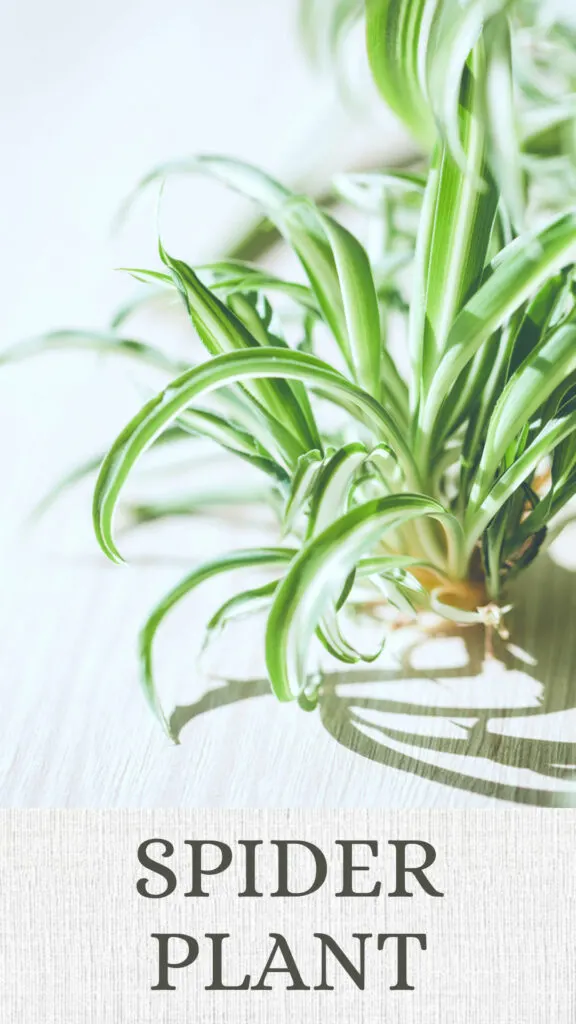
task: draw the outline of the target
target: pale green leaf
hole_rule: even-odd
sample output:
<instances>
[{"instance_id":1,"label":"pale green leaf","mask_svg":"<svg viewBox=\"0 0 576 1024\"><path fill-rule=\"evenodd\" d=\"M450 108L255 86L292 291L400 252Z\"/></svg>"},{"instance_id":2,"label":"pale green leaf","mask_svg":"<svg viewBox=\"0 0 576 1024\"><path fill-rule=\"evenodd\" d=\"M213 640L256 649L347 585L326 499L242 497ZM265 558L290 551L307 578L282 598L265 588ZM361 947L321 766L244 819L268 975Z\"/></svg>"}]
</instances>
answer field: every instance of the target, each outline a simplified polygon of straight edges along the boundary
<instances>
[{"instance_id":1,"label":"pale green leaf","mask_svg":"<svg viewBox=\"0 0 576 1024\"><path fill-rule=\"evenodd\" d=\"M172 374L181 372L191 364L169 357L155 347L141 341L121 337L111 332L80 330L58 330L19 342L10 347L0 351L0 364L16 362L51 351L76 350L83 352L93 351L98 354L127 357Z\"/></svg>"},{"instance_id":2,"label":"pale green leaf","mask_svg":"<svg viewBox=\"0 0 576 1024\"><path fill-rule=\"evenodd\" d=\"M418 495L406 494L373 500L355 508L336 520L324 531L310 540L292 562L288 571L278 588L268 620L266 639L266 656L269 675L276 695L281 700L295 699L305 689L307 676L306 665L308 647L313 633L339 592L343 582L357 562L380 542L387 529L418 516L444 517L447 513L439 503Z\"/></svg>"},{"instance_id":3,"label":"pale green leaf","mask_svg":"<svg viewBox=\"0 0 576 1024\"><path fill-rule=\"evenodd\" d=\"M142 685L149 704L169 737L177 743L177 738L172 732L169 720L164 711L155 684L153 669L153 646L156 634L165 617L183 598L187 596L203 582L234 569L251 568L262 566L274 566L286 564L294 556L294 551L286 548L259 548L238 551L219 557L196 568L165 596L150 615L141 632L139 644Z\"/></svg>"},{"instance_id":4,"label":"pale green leaf","mask_svg":"<svg viewBox=\"0 0 576 1024\"><path fill-rule=\"evenodd\" d=\"M504 249L493 262L493 272L469 300L454 322L447 341L445 353L432 380L422 413L420 434L424 448L430 442L441 406L455 380L483 343L518 309L540 289L547 279L572 262L576 256L576 214L571 212L563 215L541 230L517 239Z\"/></svg>"},{"instance_id":5,"label":"pale green leaf","mask_svg":"<svg viewBox=\"0 0 576 1024\"><path fill-rule=\"evenodd\" d=\"M490 421L479 467L471 492L471 507L478 505L484 498L508 448L532 415L570 374L576 370L576 325L569 324L558 328L537 346L507 383L499 398Z\"/></svg>"},{"instance_id":6,"label":"pale green leaf","mask_svg":"<svg viewBox=\"0 0 576 1024\"><path fill-rule=\"evenodd\" d=\"M367 50L373 77L385 101L418 139L429 145L434 133L432 116L426 90L425 71L426 55L436 0L366 0L367 38Z\"/></svg>"},{"instance_id":7,"label":"pale green leaf","mask_svg":"<svg viewBox=\"0 0 576 1024\"><path fill-rule=\"evenodd\" d=\"M414 461L407 440L397 428L390 416L378 402L325 363L311 355L287 350L256 347L219 356L176 379L171 385L144 406L123 430L111 448L101 470L94 493L93 514L96 536L104 552L113 560L122 560L112 538L112 519L121 490L135 462L156 438L200 395L242 380L282 377L320 386L327 395L366 422L390 444L406 472L408 481L416 479Z\"/></svg>"}]
</instances>

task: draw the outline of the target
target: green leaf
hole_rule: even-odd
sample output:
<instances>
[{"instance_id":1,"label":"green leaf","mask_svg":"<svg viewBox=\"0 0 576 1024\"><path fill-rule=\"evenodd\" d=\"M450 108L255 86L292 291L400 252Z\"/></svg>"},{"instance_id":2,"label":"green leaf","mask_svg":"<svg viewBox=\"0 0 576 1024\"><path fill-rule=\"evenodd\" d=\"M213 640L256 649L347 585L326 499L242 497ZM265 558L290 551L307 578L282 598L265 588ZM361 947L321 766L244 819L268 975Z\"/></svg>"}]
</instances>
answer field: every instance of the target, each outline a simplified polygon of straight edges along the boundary
<instances>
[{"instance_id":1,"label":"green leaf","mask_svg":"<svg viewBox=\"0 0 576 1024\"><path fill-rule=\"evenodd\" d=\"M475 48L475 71L480 89L485 76L481 45L476 46L489 19L505 10L512 0L442 0L436 5L425 58L426 66L426 91L436 122L454 161L465 171L467 167L467 159L460 135L459 103L462 82L470 55ZM475 170L471 167L469 173L475 177ZM479 179L475 178L477 188Z\"/></svg>"},{"instance_id":2,"label":"green leaf","mask_svg":"<svg viewBox=\"0 0 576 1024\"><path fill-rule=\"evenodd\" d=\"M137 340L122 338L111 332L76 330L59 330L22 341L0 352L0 364L20 361L46 352L64 350L93 351L102 355L117 355L130 358L173 374L188 368L191 364L168 357L155 347Z\"/></svg>"},{"instance_id":3,"label":"green leaf","mask_svg":"<svg viewBox=\"0 0 576 1024\"><path fill-rule=\"evenodd\" d=\"M517 460L501 475L485 498L471 506L465 524L468 552L471 552L478 538L505 503L534 471L543 458L576 430L576 412L557 420L551 420L540 432L532 443L528 445Z\"/></svg>"},{"instance_id":4,"label":"green leaf","mask_svg":"<svg viewBox=\"0 0 576 1024\"><path fill-rule=\"evenodd\" d=\"M477 352L465 384L457 389L459 395L451 418L469 415L470 419L462 452L463 475L462 488L463 497L469 493L469 475L476 471L488 421L507 378L513 374L539 343L554 318L566 292L566 275L558 274L548 280L528 305L517 310L505 325L499 337L495 336Z\"/></svg>"},{"instance_id":5,"label":"green leaf","mask_svg":"<svg viewBox=\"0 0 576 1024\"><path fill-rule=\"evenodd\" d=\"M283 279L249 262L238 259L226 259L195 266L193 269L203 283L216 292L226 295L241 294L257 291L262 292L274 292L284 295L307 311L319 315L318 305L310 289L305 285ZM172 275L140 268L121 268L138 280L146 282L159 280L173 290L178 288ZM127 316L140 303L151 300L144 297L124 308L117 316ZM154 292L154 299L166 295L165 289Z\"/></svg>"},{"instance_id":6,"label":"green leaf","mask_svg":"<svg viewBox=\"0 0 576 1024\"><path fill-rule=\"evenodd\" d=\"M435 423L443 402L458 376L486 340L552 276L576 258L576 214L571 212L563 215L541 230L518 238L503 250L492 263L493 272L470 299L455 320L447 340L445 353L432 380L421 417L421 451L426 451L434 432Z\"/></svg>"},{"instance_id":7,"label":"green leaf","mask_svg":"<svg viewBox=\"0 0 576 1024\"><path fill-rule=\"evenodd\" d=\"M354 378L373 394L379 393L381 376L375 377L382 357L377 299L369 263L361 244L336 221L319 212L312 201L295 195L261 171L243 162L218 157L200 156L182 163L158 169L141 182L137 190L172 173L207 173L260 204L295 250L305 270L322 313L336 340ZM405 401L405 388L390 358L386 360L387 384L397 410ZM190 276L193 272L179 261L171 261L171 269L186 278L186 287L191 286L197 296L199 279L194 282ZM209 340L200 332L207 347L215 342L211 335Z\"/></svg>"},{"instance_id":8,"label":"green leaf","mask_svg":"<svg viewBox=\"0 0 576 1024\"><path fill-rule=\"evenodd\" d=\"M294 422L294 432L298 431L307 449L314 446L321 448L322 443L310 401L305 388L299 381L275 383L288 406L288 415L291 411ZM259 314L254 298L237 293L228 297L228 307L248 329L256 341L264 347L273 346L289 349L288 345L284 339L272 333L270 327L272 309L267 307L266 316Z\"/></svg>"},{"instance_id":9,"label":"green leaf","mask_svg":"<svg viewBox=\"0 0 576 1024\"><path fill-rule=\"evenodd\" d=\"M416 193L423 194L426 187L426 178L422 175L413 172L401 171L371 171L371 172L339 174L334 176L333 181L335 191L347 201L358 208L374 214L383 212L383 200L392 192L403 193Z\"/></svg>"},{"instance_id":10,"label":"green leaf","mask_svg":"<svg viewBox=\"0 0 576 1024\"><path fill-rule=\"evenodd\" d=\"M237 316L203 285L192 269L182 261L172 259L160 245L161 258L170 269L186 303L193 324L209 353L215 355L258 347L260 343ZM292 460L308 448L321 447L321 442L315 425L309 405L302 409L293 390L287 382L266 380L248 384L249 392L267 412L268 425L280 442L285 444L287 457ZM287 431L295 440L286 442Z\"/></svg>"},{"instance_id":11,"label":"green leaf","mask_svg":"<svg viewBox=\"0 0 576 1024\"><path fill-rule=\"evenodd\" d=\"M377 294L368 258L360 243L341 225L332 218L320 213L310 201L296 197L285 205L281 213L281 226L304 266L323 314L341 350L353 378L375 397L382 395L399 425L404 422L407 410L407 390L394 362L382 342Z\"/></svg>"},{"instance_id":12,"label":"green leaf","mask_svg":"<svg viewBox=\"0 0 576 1024\"><path fill-rule=\"evenodd\" d=\"M436 0L366 0L367 38L368 57L375 82L387 104L407 126L417 139L429 145L434 135L433 121L426 91L425 64L431 26Z\"/></svg>"},{"instance_id":13,"label":"green leaf","mask_svg":"<svg viewBox=\"0 0 576 1024\"><path fill-rule=\"evenodd\" d=\"M321 215L321 222L331 246L340 284L350 352L357 382L373 396L379 398L381 391L381 351L380 320L377 296L369 261L363 248L350 232L328 215Z\"/></svg>"},{"instance_id":14,"label":"green leaf","mask_svg":"<svg viewBox=\"0 0 576 1024\"><path fill-rule=\"evenodd\" d=\"M460 485L462 502L468 499L471 475L476 472L489 420L510 370L511 356L518 344L519 324L523 323L522 310L513 315L500 334L495 336L478 351L471 364L465 382L459 388L454 390L457 394L450 421L447 425L448 431L457 430L461 423L469 417L461 452L461 470Z\"/></svg>"},{"instance_id":15,"label":"green leaf","mask_svg":"<svg viewBox=\"0 0 576 1024\"><path fill-rule=\"evenodd\" d=\"M424 371L431 361L425 351L426 329L426 315L428 280L431 247L433 238L439 188L442 153L440 147L436 146L433 153L421 210L416 242L411 298L408 323L408 343L412 372L410 384L410 407L411 419L415 421L423 399Z\"/></svg>"},{"instance_id":16,"label":"green leaf","mask_svg":"<svg viewBox=\"0 0 576 1024\"><path fill-rule=\"evenodd\" d=\"M129 526L141 525L168 518L192 516L209 513L221 508L254 505L272 505L272 488L254 485L238 486L228 483L227 486L215 486L179 495L171 499L130 502L123 507L130 521Z\"/></svg>"},{"instance_id":17,"label":"green leaf","mask_svg":"<svg viewBox=\"0 0 576 1024\"><path fill-rule=\"evenodd\" d=\"M510 445L533 414L565 379L576 370L576 324L568 324L557 329L537 346L511 378L499 397L490 420L480 463L471 493L471 509L480 504L486 495L498 468Z\"/></svg>"},{"instance_id":18,"label":"green leaf","mask_svg":"<svg viewBox=\"0 0 576 1024\"><path fill-rule=\"evenodd\" d=\"M367 36L369 57L375 81L388 105L398 114L414 135L430 147L435 125L454 163L476 189L481 191L484 176L469 158L462 135L462 89L470 68L475 78L475 88L483 103L482 119L491 141L490 163L514 222L519 226L522 220L524 187L515 122L515 108L512 79L512 57L506 12L513 0L367 0Z\"/></svg>"},{"instance_id":19,"label":"green leaf","mask_svg":"<svg viewBox=\"0 0 576 1024\"><path fill-rule=\"evenodd\" d=\"M119 209L115 222L116 229L123 223L138 196L151 185L160 184L170 177L200 173L212 176L224 184L266 208L275 208L291 194L271 177L244 162L216 155L200 155L181 160L164 163L155 168L141 179Z\"/></svg>"},{"instance_id":20,"label":"green leaf","mask_svg":"<svg viewBox=\"0 0 576 1024\"><path fill-rule=\"evenodd\" d=\"M182 411L177 421L181 429L192 435L199 435L207 437L237 454L270 458L269 454L252 435L240 428L229 420L209 410L189 408Z\"/></svg>"},{"instance_id":21,"label":"green leaf","mask_svg":"<svg viewBox=\"0 0 576 1024\"><path fill-rule=\"evenodd\" d=\"M565 477L560 484L554 486L550 494L551 501L547 497L537 505L535 509L523 520L516 532L515 538L519 544L524 544L530 537L541 535L543 531L550 530L555 519L576 494L576 465L570 474ZM561 521L557 523L557 534L562 531L564 523ZM574 435L572 435L572 443L574 440ZM552 539L548 532L548 538Z\"/></svg>"},{"instance_id":22,"label":"green leaf","mask_svg":"<svg viewBox=\"0 0 576 1024\"><path fill-rule=\"evenodd\" d=\"M528 305L515 338L510 358L509 373L514 373L539 342L551 323L567 287L566 274L560 273L549 278Z\"/></svg>"},{"instance_id":23,"label":"green leaf","mask_svg":"<svg viewBox=\"0 0 576 1024\"><path fill-rule=\"evenodd\" d=\"M520 148L516 120L510 24L506 15L498 14L485 26L484 37L486 52L486 96L487 120L491 146L491 166L499 185L502 197L515 228L519 231L524 227L525 181L521 161Z\"/></svg>"},{"instance_id":24,"label":"green leaf","mask_svg":"<svg viewBox=\"0 0 576 1024\"><path fill-rule=\"evenodd\" d=\"M377 588L383 595L386 602L394 607L404 615L412 618L416 616L418 610L428 609L430 605L430 596L414 576L398 568L398 570L386 573L374 580Z\"/></svg>"},{"instance_id":25,"label":"green leaf","mask_svg":"<svg viewBox=\"0 0 576 1024\"><path fill-rule=\"evenodd\" d=\"M385 555L379 555L361 559L358 565L358 571L361 576L370 576L390 573L397 569L408 569L416 567L425 567L432 568L431 564L420 558L408 555L389 554Z\"/></svg>"},{"instance_id":26,"label":"green leaf","mask_svg":"<svg viewBox=\"0 0 576 1024\"><path fill-rule=\"evenodd\" d=\"M283 530L284 534L290 533L297 518L302 512L309 497L316 478L322 466L323 461L321 452L316 449L306 453L299 458L291 483L283 518Z\"/></svg>"},{"instance_id":27,"label":"green leaf","mask_svg":"<svg viewBox=\"0 0 576 1024\"><path fill-rule=\"evenodd\" d=\"M445 517L447 513L438 502L418 495L403 494L370 501L353 509L335 521L324 531L310 540L292 562L286 575L279 586L269 615L266 636L266 660L273 689L279 699L284 701L297 698L306 686L306 662L308 647L314 631L336 598L346 577L363 556L380 542L385 531L398 524L419 516Z\"/></svg>"},{"instance_id":28,"label":"green leaf","mask_svg":"<svg viewBox=\"0 0 576 1024\"><path fill-rule=\"evenodd\" d=\"M361 661L368 664L378 659L384 648L387 634L382 624L380 630L381 636L370 651L361 650L344 635L340 622L340 617L336 607L333 603L324 614L321 623L317 626L316 634L327 651L334 657L347 664L356 664Z\"/></svg>"},{"instance_id":29,"label":"green leaf","mask_svg":"<svg viewBox=\"0 0 576 1024\"><path fill-rule=\"evenodd\" d=\"M112 538L112 518L124 483L137 459L162 432L200 395L244 379L283 377L321 386L324 392L381 433L395 451L407 473L408 480L416 480L413 457L407 442L389 415L378 402L325 363L313 356L287 350L258 347L217 357L178 378L167 388L144 406L123 430L109 451L96 483L93 506L93 517L96 536L103 551L114 561L122 560Z\"/></svg>"},{"instance_id":30,"label":"green leaf","mask_svg":"<svg viewBox=\"0 0 576 1024\"><path fill-rule=\"evenodd\" d=\"M438 156L438 174L433 221L430 226L423 220L423 230L430 234L424 248L427 255L425 293L425 318L422 326L421 389L425 392L446 346L453 323L466 301L476 289L484 271L497 203L497 194L491 181L479 189L478 181L487 177L486 150L483 99L477 79L480 73L481 56L474 53L470 72L466 69L462 84L459 120L465 164L464 169L456 162L448 149L444 148Z\"/></svg>"},{"instance_id":31,"label":"green leaf","mask_svg":"<svg viewBox=\"0 0 576 1024\"><path fill-rule=\"evenodd\" d=\"M211 618L207 626L202 648L204 652L213 641L223 630L230 621L254 614L269 606L278 585L279 580L273 580L259 587L245 590L234 595L226 600L217 610Z\"/></svg>"},{"instance_id":32,"label":"green leaf","mask_svg":"<svg viewBox=\"0 0 576 1024\"><path fill-rule=\"evenodd\" d=\"M165 286L169 288L174 288L174 282L171 275L160 271L142 268L120 267L119 270L127 273L136 280L146 284L160 282Z\"/></svg>"},{"instance_id":33,"label":"green leaf","mask_svg":"<svg viewBox=\"0 0 576 1024\"><path fill-rule=\"evenodd\" d=\"M316 63L323 64L327 59L335 62L343 37L349 28L361 17L364 7L364 0L299 0L298 9L299 33L310 59Z\"/></svg>"},{"instance_id":34,"label":"green leaf","mask_svg":"<svg viewBox=\"0 0 576 1024\"><path fill-rule=\"evenodd\" d=\"M253 292L271 292L283 295L307 311L319 315L318 305L310 288L305 285L284 279L245 261L237 260L222 260L214 263L201 265L195 268L201 279L210 278L210 287L216 291L231 295L238 293L243 294Z\"/></svg>"},{"instance_id":35,"label":"green leaf","mask_svg":"<svg viewBox=\"0 0 576 1024\"><path fill-rule=\"evenodd\" d=\"M307 534L307 538L319 533L346 510L354 479L359 470L370 456L365 445L355 442L350 442L336 451L330 458L326 459L315 479L312 489Z\"/></svg>"},{"instance_id":36,"label":"green leaf","mask_svg":"<svg viewBox=\"0 0 576 1024\"><path fill-rule=\"evenodd\" d=\"M183 598L187 596L202 583L223 573L240 568L254 568L260 566L272 566L285 564L293 557L294 551L284 548L261 548L236 551L205 563L195 569L189 574L162 599L149 617L140 634L139 646L142 684L146 698L168 737L177 743L177 738L172 732L169 721L164 712L155 684L153 668L153 646L156 634L165 617Z\"/></svg>"}]
</instances>

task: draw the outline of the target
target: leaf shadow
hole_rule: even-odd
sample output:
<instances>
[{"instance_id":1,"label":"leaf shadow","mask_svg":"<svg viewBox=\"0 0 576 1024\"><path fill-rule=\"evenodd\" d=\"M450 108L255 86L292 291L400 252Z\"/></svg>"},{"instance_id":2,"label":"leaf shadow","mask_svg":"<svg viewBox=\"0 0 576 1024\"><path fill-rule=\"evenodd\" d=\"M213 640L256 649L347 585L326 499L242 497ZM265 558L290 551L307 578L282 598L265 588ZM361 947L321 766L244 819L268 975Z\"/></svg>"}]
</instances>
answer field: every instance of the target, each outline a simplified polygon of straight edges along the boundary
<instances>
[{"instance_id":1,"label":"leaf shadow","mask_svg":"<svg viewBox=\"0 0 576 1024\"><path fill-rule=\"evenodd\" d=\"M322 725L338 743L360 756L388 768L399 770L451 788L527 806L576 807L576 643L573 636L576 617L576 576L543 554L523 576L513 595L514 607L509 623L515 646L497 644L496 661L487 665L484 659L484 635L481 628L453 629L439 641L447 651L446 638L460 646L461 657L457 664L435 660L433 669L421 665L422 641L413 641L404 648L397 667L361 669L326 673L318 708ZM271 693L267 678L229 681L203 694L195 703L176 708L170 721L177 736L195 718L207 711Z\"/></svg>"}]
</instances>

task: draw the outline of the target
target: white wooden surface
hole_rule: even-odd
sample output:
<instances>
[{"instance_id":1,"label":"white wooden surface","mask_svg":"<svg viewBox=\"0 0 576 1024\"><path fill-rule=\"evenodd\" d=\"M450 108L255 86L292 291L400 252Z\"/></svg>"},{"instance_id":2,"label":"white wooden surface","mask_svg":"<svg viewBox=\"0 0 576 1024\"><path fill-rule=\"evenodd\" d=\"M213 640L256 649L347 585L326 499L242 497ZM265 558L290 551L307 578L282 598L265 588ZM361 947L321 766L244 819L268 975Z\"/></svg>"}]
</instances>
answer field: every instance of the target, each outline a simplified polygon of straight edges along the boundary
<instances>
[{"instance_id":1,"label":"white wooden surface","mask_svg":"<svg viewBox=\"0 0 576 1024\"><path fill-rule=\"evenodd\" d=\"M135 565L125 569L107 565L90 534L88 488L67 497L34 529L24 521L34 502L64 469L105 446L142 398L123 371L80 356L61 355L2 371L0 375L0 455L3 477L0 642L1 735L0 804L4 806L493 806L505 801L561 806L575 803L576 721L574 537L568 537L519 589L514 639L533 658L483 670L475 634L417 647L410 661L400 657L411 636L398 637L385 662L366 673L330 677L320 711L310 714L274 702L263 679L262 623L242 624L227 632L201 673L194 662L204 622L230 584L208 586L175 612L159 636L157 670L167 704L180 705L181 746L170 747L153 720L138 689L135 650L137 630L153 602L199 558L235 546L261 542L263 525L249 514L143 530L124 541ZM336 140L314 128L321 113L334 111L330 91L301 65L290 29L291 4L166 2L160 8L149 2L98 5L98 12L61 0L49 7L28 3L12 8L0 64L11 100L1 112L3 138L11 158L3 163L2 218L8 243L3 248L2 344L60 324L101 325L127 289L110 266L154 260L153 203L144 204L121 238L110 242L107 225L118 200L151 163L191 151L225 150L292 174L311 138L326 138L317 164L334 162L339 147L349 154L367 132L338 113ZM201 184L171 190L166 213L171 247L190 260L215 252L240 208L235 201ZM182 476L182 488L196 486L210 459ZM158 338L167 329L162 319L153 327Z\"/></svg>"},{"instance_id":2,"label":"white wooden surface","mask_svg":"<svg viewBox=\"0 0 576 1024\"><path fill-rule=\"evenodd\" d=\"M320 710L310 715L276 702L268 693L261 656L262 624L232 626L216 645L202 674L194 662L202 625L216 601L226 596L225 586L209 586L181 606L167 622L158 642L157 673L168 706L177 705L182 745L170 747L153 720L138 690L134 650L136 631L148 606L183 572L183 566L117 568L106 566L96 554L61 559L46 553L18 556L2 611L3 728L0 761L2 781L1 804L7 806L402 806L483 807L505 800L556 806L572 805L575 799L576 703L573 631L575 604L573 574L547 560L531 573L532 597L525 605L521 592L513 636L539 658L537 665L494 664L482 670L479 638L473 633L416 646L408 663L391 658L375 667L330 677ZM218 550L233 532L242 543L254 538L254 530L222 531L207 522L195 529L189 555Z\"/></svg>"}]
</instances>

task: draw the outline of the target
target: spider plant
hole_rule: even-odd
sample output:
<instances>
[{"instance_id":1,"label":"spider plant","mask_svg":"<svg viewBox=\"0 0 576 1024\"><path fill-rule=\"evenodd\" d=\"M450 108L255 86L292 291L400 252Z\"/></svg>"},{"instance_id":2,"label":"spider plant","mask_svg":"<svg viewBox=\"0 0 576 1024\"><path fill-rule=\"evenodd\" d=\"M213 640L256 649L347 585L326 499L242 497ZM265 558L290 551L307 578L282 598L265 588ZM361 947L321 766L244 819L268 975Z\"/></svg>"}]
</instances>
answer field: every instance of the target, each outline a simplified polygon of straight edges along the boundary
<instances>
[{"instance_id":1,"label":"spider plant","mask_svg":"<svg viewBox=\"0 0 576 1024\"><path fill-rule=\"evenodd\" d=\"M499 143L503 184L513 211L519 207L518 184L523 175L528 209L533 218L555 212L576 201L576 120L576 18L566 5L553 0L516 0L507 3L459 5L469 8L469 24L473 32L487 16L493 21L486 37L491 56L488 97L496 108L508 94L508 101L492 124ZM385 9L379 4L372 7L364 0L299 0L299 27L303 46L313 66L329 70L344 87L339 90L344 102L349 102L348 69L358 58L358 48L349 53L348 35L366 19L366 6L373 21L383 13L388 20L384 36L377 30L368 41L373 52L384 38L403 44L402 25L411 27L404 19L402 4L388 4ZM232 244L230 254L247 260L262 259L278 239L278 231L265 216L251 224ZM419 67L424 68L423 46L428 44L427 30L442 5L432 2L414 5L425 25L420 44ZM413 165L421 152L420 169L434 144L434 124L431 130L417 131L412 140L415 145L410 161ZM407 118L404 93L384 88L384 98L401 119ZM417 121L426 123L434 113L434 103L417 111ZM385 140L373 139L375 162L386 152ZM510 61L514 59L514 111L510 104ZM323 204L331 203L335 196L325 189L320 197ZM408 126L414 130L414 119L408 115ZM514 148L514 138L519 140L521 152ZM377 81L383 69L375 69ZM356 107L360 98L355 87Z\"/></svg>"},{"instance_id":2,"label":"spider plant","mask_svg":"<svg viewBox=\"0 0 576 1024\"><path fill-rule=\"evenodd\" d=\"M547 210L561 197L565 204L567 191L576 197L576 177L574 172L576 93L576 18L569 5L550 0L465 0L448 4L434 0L416 0L408 18L408 5L367 0L300 0L300 30L306 51L315 65L331 67L341 79L345 74L341 59L351 28L364 19L372 25L368 38L368 49L376 79L390 107L405 121L425 153L433 145L436 126L442 127L454 153L459 152L458 127L454 116L455 92L448 68L443 66L439 54L452 54L458 68L461 58L451 39L456 35L468 49L483 25L488 62L487 91L489 105L505 104L491 123L500 164L500 182L513 209L518 206L518 154L512 154L515 134L522 141L522 160L534 208L542 203ZM514 59L514 119L507 96L510 88L512 50ZM404 68L398 67L398 49L407 57ZM421 104L410 103L409 96L423 99ZM415 43L412 54L405 48Z\"/></svg>"},{"instance_id":3,"label":"spider plant","mask_svg":"<svg viewBox=\"0 0 576 1024\"><path fill-rule=\"evenodd\" d=\"M117 334L132 312L124 309L110 334L60 332L6 354L5 358L51 346L88 344L154 364L171 379L125 426L102 461L94 491L93 518L97 541L111 561L122 561L113 521L135 466L151 446L202 435L258 469L267 483L264 492L280 524L276 545L229 552L194 569L158 604L140 633L143 689L168 734L172 734L153 677L153 646L156 632L171 609L205 580L241 568L267 567L268 582L230 596L208 624L211 634L232 617L267 607L265 654L271 686L278 698L313 708L321 680L310 672L310 649L315 637L332 656L347 664L378 657L391 625L377 616L378 640L368 651L351 633L356 613L374 605L412 617L427 609L463 625L479 621L502 630L507 585L537 554L549 525L576 492L576 313L573 283L576 258L576 210L568 208L542 221L526 203L526 138L513 130L517 116L508 3L498 0L368 0L366 7L368 51L374 77L385 99L431 153L425 172L385 172L339 176L338 192L368 223L366 244L334 215L250 165L222 157L202 156L153 171L144 185L176 173L207 174L255 201L297 257L303 279L288 279L236 258L194 268L159 242L160 269L132 268L133 277L180 299L209 357L197 365L177 364L154 347Z\"/></svg>"}]
</instances>

